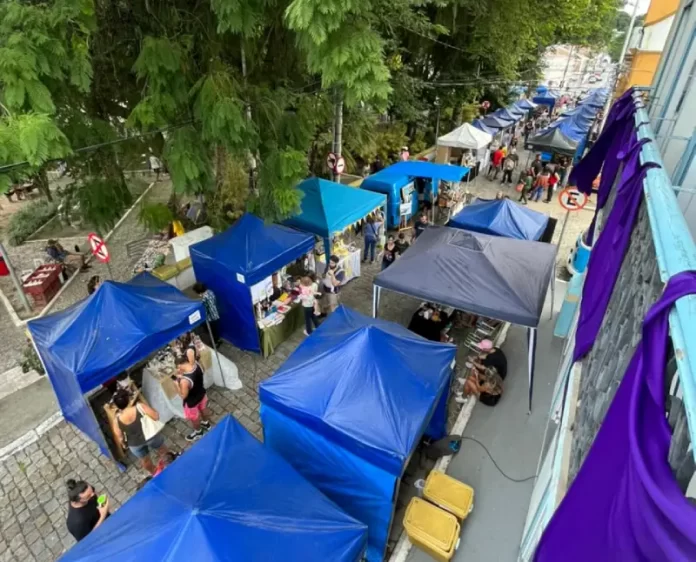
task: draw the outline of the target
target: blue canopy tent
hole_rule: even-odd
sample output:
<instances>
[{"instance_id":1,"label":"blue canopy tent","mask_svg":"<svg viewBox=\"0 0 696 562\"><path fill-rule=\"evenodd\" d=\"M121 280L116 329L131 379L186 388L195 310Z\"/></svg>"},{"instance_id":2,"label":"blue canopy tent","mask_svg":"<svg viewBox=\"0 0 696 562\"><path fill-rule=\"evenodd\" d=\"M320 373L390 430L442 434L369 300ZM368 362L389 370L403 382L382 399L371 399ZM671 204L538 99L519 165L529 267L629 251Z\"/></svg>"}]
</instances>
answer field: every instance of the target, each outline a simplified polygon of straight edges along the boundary
<instances>
[{"instance_id":1,"label":"blue canopy tent","mask_svg":"<svg viewBox=\"0 0 696 562\"><path fill-rule=\"evenodd\" d=\"M513 120L503 118L498 115L494 114L489 114L481 119L481 122L488 127L497 130L501 129L505 129L513 125L515 121Z\"/></svg>"},{"instance_id":2,"label":"blue canopy tent","mask_svg":"<svg viewBox=\"0 0 696 562\"><path fill-rule=\"evenodd\" d=\"M312 251L314 247L314 236L284 226L264 223L260 218L247 213L225 232L191 246L190 255L197 281L202 282L215 293L220 314L220 333L225 339L241 349L260 352L262 348L255 315L251 288L269 277L280 269Z\"/></svg>"},{"instance_id":3,"label":"blue canopy tent","mask_svg":"<svg viewBox=\"0 0 696 562\"><path fill-rule=\"evenodd\" d=\"M525 98L525 99L518 100L514 105L526 111L532 110L536 108L537 106L536 104Z\"/></svg>"},{"instance_id":4,"label":"blue canopy tent","mask_svg":"<svg viewBox=\"0 0 696 562\"><path fill-rule=\"evenodd\" d=\"M296 469L350 515L368 525L367 561L374 562L383 560L396 503L399 483L410 458L423 435L440 438L446 434L446 406L456 346L426 340L403 327L383 320L370 318L340 306L314 333L303 342L274 375L260 384L261 417L264 428L264 442L290 462Z\"/></svg>"},{"instance_id":5,"label":"blue canopy tent","mask_svg":"<svg viewBox=\"0 0 696 562\"><path fill-rule=\"evenodd\" d=\"M535 104L540 105L545 105L549 107L549 110L552 110L556 104L557 98L550 93L546 87L538 87L537 90L537 94L532 100Z\"/></svg>"},{"instance_id":6,"label":"blue canopy tent","mask_svg":"<svg viewBox=\"0 0 696 562\"><path fill-rule=\"evenodd\" d=\"M367 540L367 527L345 513L306 480L282 458L249 434L235 419L228 415L183 455L148 483L99 527L78 543L61 558L61 562L122 562L163 561L171 562L210 561L243 562L258 561L309 562L359 562L364 552Z\"/></svg>"},{"instance_id":7,"label":"blue canopy tent","mask_svg":"<svg viewBox=\"0 0 696 562\"><path fill-rule=\"evenodd\" d=\"M303 194L300 213L284 221L285 224L313 234L323 238L327 265L331 254L333 237L368 215L386 204L386 198L382 195L344 185L319 178L310 178L300 183L297 187Z\"/></svg>"},{"instance_id":8,"label":"blue canopy tent","mask_svg":"<svg viewBox=\"0 0 696 562\"><path fill-rule=\"evenodd\" d=\"M447 226L490 235L523 240L539 240L545 232L549 218L548 216L518 204L508 199L494 200L483 200L479 199L466 206L448 222Z\"/></svg>"},{"instance_id":9,"label":"blue canopy tent","mask_svg":"<svg viewBox=\"0 0 696 562\"><path fill-rule=\"evenodd\" d=\"M477 119L472 122L472 125L480 130L489 134L493 135L497 134L499 130L496 128L491 127L483 123L481 119Z\"/></svg>"},{"instance_id":10,"label":"blue canopy tent","mask_svg":"<svg viewBox=\"0 0 696 562\"><path fill-rule=\"evenodd\" d=\"M506 110L510 115L515 116L517 120L524 118L527 114L529 110L519 107L516 103L507 107Z\"/></svg>"},{"instance_id":11,"label":"blue canopy tent","mask_svg":"<svg viewBox=\"0 0 696 562\"><path fill-rule=\"evenodd\" d=\"M506 108L502 108L495 111L492 115L515 123L521 119L522 115L518 113L514 113Z\"/></svg>"},{"instance_id":12,"label":"blue canopy tent","mask_svg":"<svg viewBox=\"0 0 696 562\"><path fill-rule=\"evenodd\" d=\"M419 161L405 161L396 163L364 179L361 185L361 189L386 194L387 196L387 228L397 228L403 216L407 221L418 212L418 199L416 195L415 178L426 178L431 180L429 186L433 203L438 195L439 180L454 182L459 181L467 175L469 171L468 167ZM410 204L410 213L402 212L401 206Z\"/></svg>"},{"instance_id":13,"label":"blue canopy tent","mask_svg":"<svg viewBox=\"0 0 696 562\"><path fill-rule=\"evenodd\" d=\"M84 394L115 377L163 346L205 321L205 309L200 301L190 299L176 288L159 280L146 272L125 283L106 281L88 298L62 311L29 322L28 327L37 351L52 385L64 417L98 445L106 456L111 454L92 410Z\"/></svg>"}]
</instances>

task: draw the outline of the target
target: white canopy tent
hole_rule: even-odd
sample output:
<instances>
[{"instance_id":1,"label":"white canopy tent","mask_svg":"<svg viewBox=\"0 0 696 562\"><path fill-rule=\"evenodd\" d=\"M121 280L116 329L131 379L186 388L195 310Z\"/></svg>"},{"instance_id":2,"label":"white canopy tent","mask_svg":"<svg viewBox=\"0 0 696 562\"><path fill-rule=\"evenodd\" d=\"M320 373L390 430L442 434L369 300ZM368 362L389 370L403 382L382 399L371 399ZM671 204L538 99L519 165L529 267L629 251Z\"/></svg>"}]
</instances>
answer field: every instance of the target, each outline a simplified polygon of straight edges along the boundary
<instances>
[{"instance_id":1,"label":"white canopy tent","mask_svg":"<svg viewBox=\"0 0 696 562\"><path fill-rule=\"evenodd\" d=\"M490 134L480 130L467 122L449 133L437 139L437 145L447 147L464 149L477 150L486 147L491 143L493 138Z\"/></svg>"}]
</instances>

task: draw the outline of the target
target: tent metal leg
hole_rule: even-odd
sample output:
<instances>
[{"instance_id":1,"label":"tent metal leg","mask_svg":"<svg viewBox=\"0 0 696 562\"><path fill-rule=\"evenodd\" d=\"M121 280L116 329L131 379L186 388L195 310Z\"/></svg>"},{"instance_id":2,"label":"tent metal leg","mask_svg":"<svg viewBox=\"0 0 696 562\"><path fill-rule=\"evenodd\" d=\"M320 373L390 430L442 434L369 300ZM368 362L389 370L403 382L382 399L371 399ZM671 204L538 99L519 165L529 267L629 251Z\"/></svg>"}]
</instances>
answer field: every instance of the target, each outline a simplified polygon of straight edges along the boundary
<instances>
[{"instance_id":1,"label":"tent metal leg","mask_svg":"<svg viewBox=\"0 0 696 562\"><path fill-rule=\"evenodd\" d=\"M553 319L554 310L555 302L555 288L556 276L557 270L556 272L557 265L554 260L551 283L551 305L549 319Z\"/></svg>"},{"instance_id":2,"label":"tent metal leg","mask_svg":"<svg viewBox=\"0 0 696 562\"><path fill-rule=\"evenodd\" d=\"M217 360L220 371L220 376L224 382L224 376L223 369L219 355L217 347L208 319L206 317L206 324L213 348L215 356Z\"/></svg>"},{"instance_id":3,"label":"tent metal leg","mask_svg":"<svg viewBox=\"0 0 696 562\"><path fill-rule=\"evenodd\" d=\"M535 359L537 336L537 330L534 328L528 328L528 386L529 390L528 399L528 413L531 414L532 410L533 384L534 384Z\"/></svg>"}]
</instances>

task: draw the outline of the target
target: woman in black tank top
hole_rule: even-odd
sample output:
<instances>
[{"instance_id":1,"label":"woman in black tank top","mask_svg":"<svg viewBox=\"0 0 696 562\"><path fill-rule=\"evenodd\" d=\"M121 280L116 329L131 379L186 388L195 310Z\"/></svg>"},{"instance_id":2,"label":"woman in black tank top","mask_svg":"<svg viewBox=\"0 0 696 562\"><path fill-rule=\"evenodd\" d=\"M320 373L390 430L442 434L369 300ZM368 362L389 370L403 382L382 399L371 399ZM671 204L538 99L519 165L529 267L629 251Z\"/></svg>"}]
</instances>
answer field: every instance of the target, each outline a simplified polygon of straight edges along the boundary
<instances>
[{"instance_id":1,"label":"woman in black tank top","mask_svg":"<svg viewBox=\"0 0 696 562\"><path fill-rule=\"evenodd\" d=\"M211 426L210 421L210 414L207 409L207 396L204 385L204 374L202 369L196 361L192 361L191 354L187 353L176 360L177 372L176 378L179 394L183 401L184 415L192 424L194 431L186 437L187 441L193 441L202 436L204 430L208 430Z\"/></svg>"}]
</instances>

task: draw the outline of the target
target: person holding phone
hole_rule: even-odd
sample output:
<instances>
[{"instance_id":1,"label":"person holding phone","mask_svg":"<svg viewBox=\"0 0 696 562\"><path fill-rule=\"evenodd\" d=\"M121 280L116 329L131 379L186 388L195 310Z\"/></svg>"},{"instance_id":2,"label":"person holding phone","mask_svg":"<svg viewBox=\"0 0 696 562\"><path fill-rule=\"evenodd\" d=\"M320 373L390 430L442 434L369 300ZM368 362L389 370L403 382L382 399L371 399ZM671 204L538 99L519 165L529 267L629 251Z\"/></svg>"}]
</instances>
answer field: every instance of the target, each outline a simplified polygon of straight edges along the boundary
<instances>
[{"instance_id":1,"label":"person holding phone","mask_svg":"<svg viewBox=\"0 0 696 562\"><path fill-rule=\"evenodd\" d=\"M68 493L69 503L68 516L66 521L68 530L76 541L80 541L92 531L103 523L109 515L109 503L107 497L103 503L98 504L97 500L97 496L93 487L84 481L76 481L70 478L66 483Z\"/></svg>"}]
</instances>

